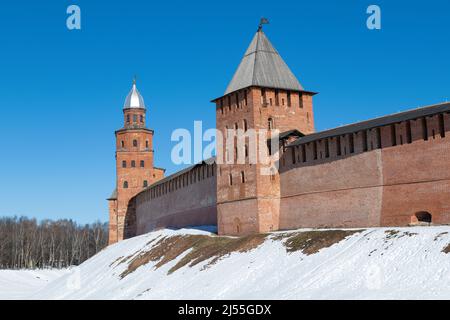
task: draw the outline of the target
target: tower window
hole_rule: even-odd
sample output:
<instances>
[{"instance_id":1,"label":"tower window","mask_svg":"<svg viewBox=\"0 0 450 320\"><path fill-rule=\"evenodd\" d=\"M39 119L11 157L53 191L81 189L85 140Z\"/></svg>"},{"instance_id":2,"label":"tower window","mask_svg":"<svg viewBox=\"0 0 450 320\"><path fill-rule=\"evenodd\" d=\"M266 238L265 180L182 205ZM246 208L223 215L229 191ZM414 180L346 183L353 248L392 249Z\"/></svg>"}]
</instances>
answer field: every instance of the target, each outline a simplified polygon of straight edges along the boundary
<instances>
[{"instance_id":1,"label":"tower window","mask_svg":"<svg viewBox=\"0 0 450 320\"><path fill-rule=\"evenodd\" d=\"M235 130L238 130L238 123L235 123L234 126Z\"/></svg>"},{"instance_id":2,"label":"tower window","mask_svg":"<svg viewBox=\"0 0 450 320\"><path fill-rule=\"evenodd\" d=\"M349 136L349 143L350 153L354 153L354 138L353 133L350 133Z\"/></svg>"},{"instance_id":3,"label":"tower window","mask_svg":"<svg viewBox=\"0 0 450 320\"><path fill-rule=\"evenodd\" d=\"M229 175L229 185L232 186L233 184L233 180L231 172Z\"/></svg>"},{"instance_id":4,"label":"tower window","mask_svg":"<svg viewBox=\"0 0 450 320\"><path fill-rule=\"evenodd\" d=\"M443 114L439 114L438 118L439 128L441 138L444 138L445 136L445 129L444 116ZM409 131L411 131L410 124L409 126ZM409 125L409 120L408 123ZM409 143L411 143L410 141Z\"/></svg>"},{"instance_id":5,"label":"tower window","mask_svg":"<svg viewBox=\"0 0 450 320\"><path fill-rule=\"evenodd\" d=\"M147 139L146 143L146 147L148 150L149 146L149 141Z\"/></svg>"},{"instance_id":6,"label":"tower window","mask_svg":"<svg viewBox=\"0 0 450 320\"><path fill-rule=\"evenodd\" d=\"M302 108L303 108L303 94L301 93L299 93L299 107Z\"/></svg>"},{"instance_id":7,"label":"tower window","mask_svg":"<svg viewBox=\"0 0 450 320\"><path fill-rule=\"evenodd\" d=\"M288 90L287 95L287 106L290 107L291 105L291 94Z\"/></svg>"},{"instance_id":8,"label":"tower window","mask_svg":"<svg viewBox=\"0 0 450 320\"><path fill-rule=\"evenodd\" d=\"M126 168L127 166L127 165L126 161L122 161L122 168Z\"/></svg>"},{"instance_id":9,"label":"tower window","mask_svg":"<svg viewBox=\"0 0 450 320\"><path fill-rule=\"evenodd\" d=\"M137 144L138 146L137 140L133 140L133 147L137 147Z\"/></svg>"},{"instance_id":10,"label":"tower window","mask_svg":"<svg viewBox=\"0 0 450 320\"><path fill-rule=\"evenodd\" d=\"M244 171L241 171L241 182L244 183L245 183L245 175Z\"/></svg>"},{"instance_id":11,"label":"tower window","mask_svg":"<svg viewBox=\"0 0 450 320\"><path fill-rule=\"evenodd\" d=\"M336 138L336 152L337 156L341 156L342 152L341 151L341 137L339 136L337 137Z\"/></svg>"},{"instance_id":12,"label":"tower window","mask_svg":"<svg viewBox=\"0 0 450 320\"><path fill-rule=\"evenodd\" d=\"M140 115L140 122L143 123L144 122L144 118L143 115Z\"/></svg>"},{"instance_id":13,"label":"tower window","mask_svg":"<svg viewBox=\"0 0 450 320\"><path fill-rule=\"evenodd\" d=\"M121 146L123 149L125 145L123 139L121 142Z\"/></svg>"},{"instance_id":14,"label":"tower window","mask_svg":"<svg viewBox=\"0 0 450 320\"><path fill-rule=\"evenodd\" d=\"M141 160L140 163L140 167L143 168L145 167L145 163L144 160Z\"/></svg>"},{"instance_id":15,"label":"tower window","mask_svg":"<svg viewBox=\"0 0 450 320\"><path fill-rule=\"evenodd\" d=\"M133 116L133 122L136 123L137 123L137 116L135 113Z\"/></svg>"},{"instance_id":16,"label":"tower window","mask_svg":"<svg viewBox=\"0 0 450 320\"><path fill-rule=\"evenodd\" d=\"M407 139L407 143L412 143L412 136L411 125L410 121L407 121L406 124L406 131Z\"/></svg>"},{"instance_id":17,"label":"tower window","mask_svg":"<svg viewBox=\"0 0 450 320\"><path fill-rule=\"evenodd\" d=\"M143 186L144 188L148 186L148 181L146 180L143 181Z\"/></svg>"},{"instance_id":18,"label":"tower window","mask_svg":"<svg viewBox=\"0 0 450 320\"><path fill-rule=\"evenodd\" d=\"M127 124L128 123L130 123L130 117L129 113L126 117Z\"/></svg>"},{"instance_id":19,"label":"tower window","mask_svg":"<svg viewBox=\"0 0 450 320\"><path fill-rule=\"evenodd\" d=\"M273 128L273 119L272 118L268 118L268 130L272 130Z\"/></svg>"},{"instance_id":20,"label":"tower window","mask_svg":"<svg viewBox=\"0 0 450 320\"><path fill-rule=\"evenodd\" d=\"M133 159L131 162L131 167L133 167L133 169L136 165L135 161Z\"/></svg>"},{"instance_id":21,"label":"tower window","mask_svg":"<svg viewBox=\"0 0 450 320\"><path fill-rule=\"evenodd\" d=\"M275 105L278 106L279 104L279 91L277 90L275 90Z\"/></svg>"},{"instance_id":22,"label":"tower window","mask_svg":"<svg viewBox=\"0 0 450 320\"><path fill-rule=\"evenodd\" d=\"M123 188L126 189L128 188L128 183L129 182L125 181L123 183Z\"/></svg>"},{"instance_id":23,"label":"tower window","mask_svg":"<svg viewBox=\"0 0 450 320\"><path fill-rule=\"evenodd\" d=\"M245 131L249 130L248 129L247 119L246 121L244 118L243 123L244 132Z\"/></svg>"}]
</instances>

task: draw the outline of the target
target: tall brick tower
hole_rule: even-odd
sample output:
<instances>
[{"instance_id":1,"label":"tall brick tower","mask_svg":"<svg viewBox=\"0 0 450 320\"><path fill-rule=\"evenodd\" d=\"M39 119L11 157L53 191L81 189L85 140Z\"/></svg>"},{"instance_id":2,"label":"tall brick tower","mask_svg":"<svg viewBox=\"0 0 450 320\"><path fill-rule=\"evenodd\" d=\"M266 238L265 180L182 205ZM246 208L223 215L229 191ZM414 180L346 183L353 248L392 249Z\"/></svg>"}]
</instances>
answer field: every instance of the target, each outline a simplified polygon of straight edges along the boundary
<instances>
[{"instance_id":1,"label":"tall brick tower","mask_svg":"<svg viewBox=\"0 0 450 320\"><path fill-rule=\"evenodd\" d=\"M251 129L259 130L263 129L268 130L266 138L270 139L272 130L277 129L281 132L280 136L287 136L292 133L305 135L314 132L312 97L315 93L309 91L305 91L268 39L264 33L260 25L223 96L214 100L216 104L216 117L217 129L226 137L226 131L230 129L247 131ZM233 156L237 158L236 153L243 152L245 159L245 164L225 163L217 165L218 178L217 182L218 234L230 234L239 235L277 230L278 225L280 198L280 184L278 170L268 175L262 173L262 164L251 164L248 155L252 152L259 153L258 146L253 145L246 139L245 148L239 147ZM230 156L225 150L228 140L224 145L223 154L226 162Z\"/></svg>"},{"instance_id":2,"label":"tall brick tower","mask_svg":"<svg viewBox=\"0 0 450 320\"><path fill-rule=\"evenodd\" d=\"M116 188L109 199L109 245L134 235L135 221L135 213L134 202L129 200L145 188L163 177L164 177L164 169L154 168L154 153L152 141L154 132L146 127L146 107L143 98L136 87L136 81L134 80L131 90L126 98L123 108L124 120L124 126L115 132L116 140Z\"/></svg>"}]
</instances>

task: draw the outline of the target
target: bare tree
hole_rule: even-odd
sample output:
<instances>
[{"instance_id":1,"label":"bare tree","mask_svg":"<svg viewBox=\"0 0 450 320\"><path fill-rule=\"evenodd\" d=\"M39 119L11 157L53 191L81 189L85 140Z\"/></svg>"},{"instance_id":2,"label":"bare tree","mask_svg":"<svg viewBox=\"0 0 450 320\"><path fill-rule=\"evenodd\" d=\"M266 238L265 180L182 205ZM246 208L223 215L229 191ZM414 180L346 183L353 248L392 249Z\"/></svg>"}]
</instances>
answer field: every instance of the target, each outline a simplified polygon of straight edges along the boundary
<instances>
[{"instance_id":1,"label":"bare tree","mask_svg":"<svg viewBox=\"0 0 450 320\"><path fill-rule=\"evenodd\" d=\"M88 259L107 246L108 238L108 227L107 223L96 222L82 226L71 220L56 220L58 221L44 220L39 222L35 219L31 219L24 217L4 217L0 219L0 268L5 269L38 268L63 268L72 265L77 265Z\"/></svg>"}]
</instances>

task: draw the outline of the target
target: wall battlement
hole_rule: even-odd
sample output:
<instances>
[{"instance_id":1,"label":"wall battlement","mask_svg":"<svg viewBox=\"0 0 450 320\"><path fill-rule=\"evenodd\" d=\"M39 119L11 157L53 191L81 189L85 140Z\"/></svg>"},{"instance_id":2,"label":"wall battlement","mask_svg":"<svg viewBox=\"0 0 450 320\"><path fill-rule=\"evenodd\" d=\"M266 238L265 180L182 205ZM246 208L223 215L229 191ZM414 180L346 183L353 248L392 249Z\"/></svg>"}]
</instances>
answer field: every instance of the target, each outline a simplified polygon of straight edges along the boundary
<instances>
[{"instance_id":1,"label":"wall battlement","mask_svg":"<svg viewBox=\"0 0 450 320\"><path fill-rule=\"evenodd\" d=\"M246 163L225 163L203 162L164 178L164 171L153 166L152 130L145 129L145 105L134 84L126 102L124 128L116 132L117 188L109 199L110 223L110 243L161 228L176 228L200 225L217 225L219 234L239 236L285 229L350 227L407 226L411 224L450 224L450 103L444 103L403 112L315 133L314 120L313 97L316 93L305 90L289 69L260 28L252 41L224 95L214 100L216 111L216 127L227 140L226 130L264 130L270 139L273 128L281 131L278 170L269 175L261 174L262 164L250 164L246 151L252 146L245 144ZM227 157L226 140L220 153ZM268 146L255 146L255 154ZM237 147L233 136L232 146Z\"/></svg>"}]
</instances>

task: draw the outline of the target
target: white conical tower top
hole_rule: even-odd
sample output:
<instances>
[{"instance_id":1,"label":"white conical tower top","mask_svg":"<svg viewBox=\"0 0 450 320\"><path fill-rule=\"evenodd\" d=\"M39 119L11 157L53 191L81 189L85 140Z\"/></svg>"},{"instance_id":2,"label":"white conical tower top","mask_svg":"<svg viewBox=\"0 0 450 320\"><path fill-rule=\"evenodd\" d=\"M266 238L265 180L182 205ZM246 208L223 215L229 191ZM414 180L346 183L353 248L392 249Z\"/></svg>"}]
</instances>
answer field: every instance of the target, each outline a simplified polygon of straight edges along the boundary
<instances>
[{"instance_id":1,"label":"white conical tower top","mask_svg":"<svg viewBox=\"0 0 450 320\"><path fill-rule=\"evenodd\" d=\"M133 108L137 108L146 109L143 97L141 95L137 89L136 84L136 78L134 78L132 87L129 93L126 98L124 105L124 109Z\"/></svg>"}]
</instances>

